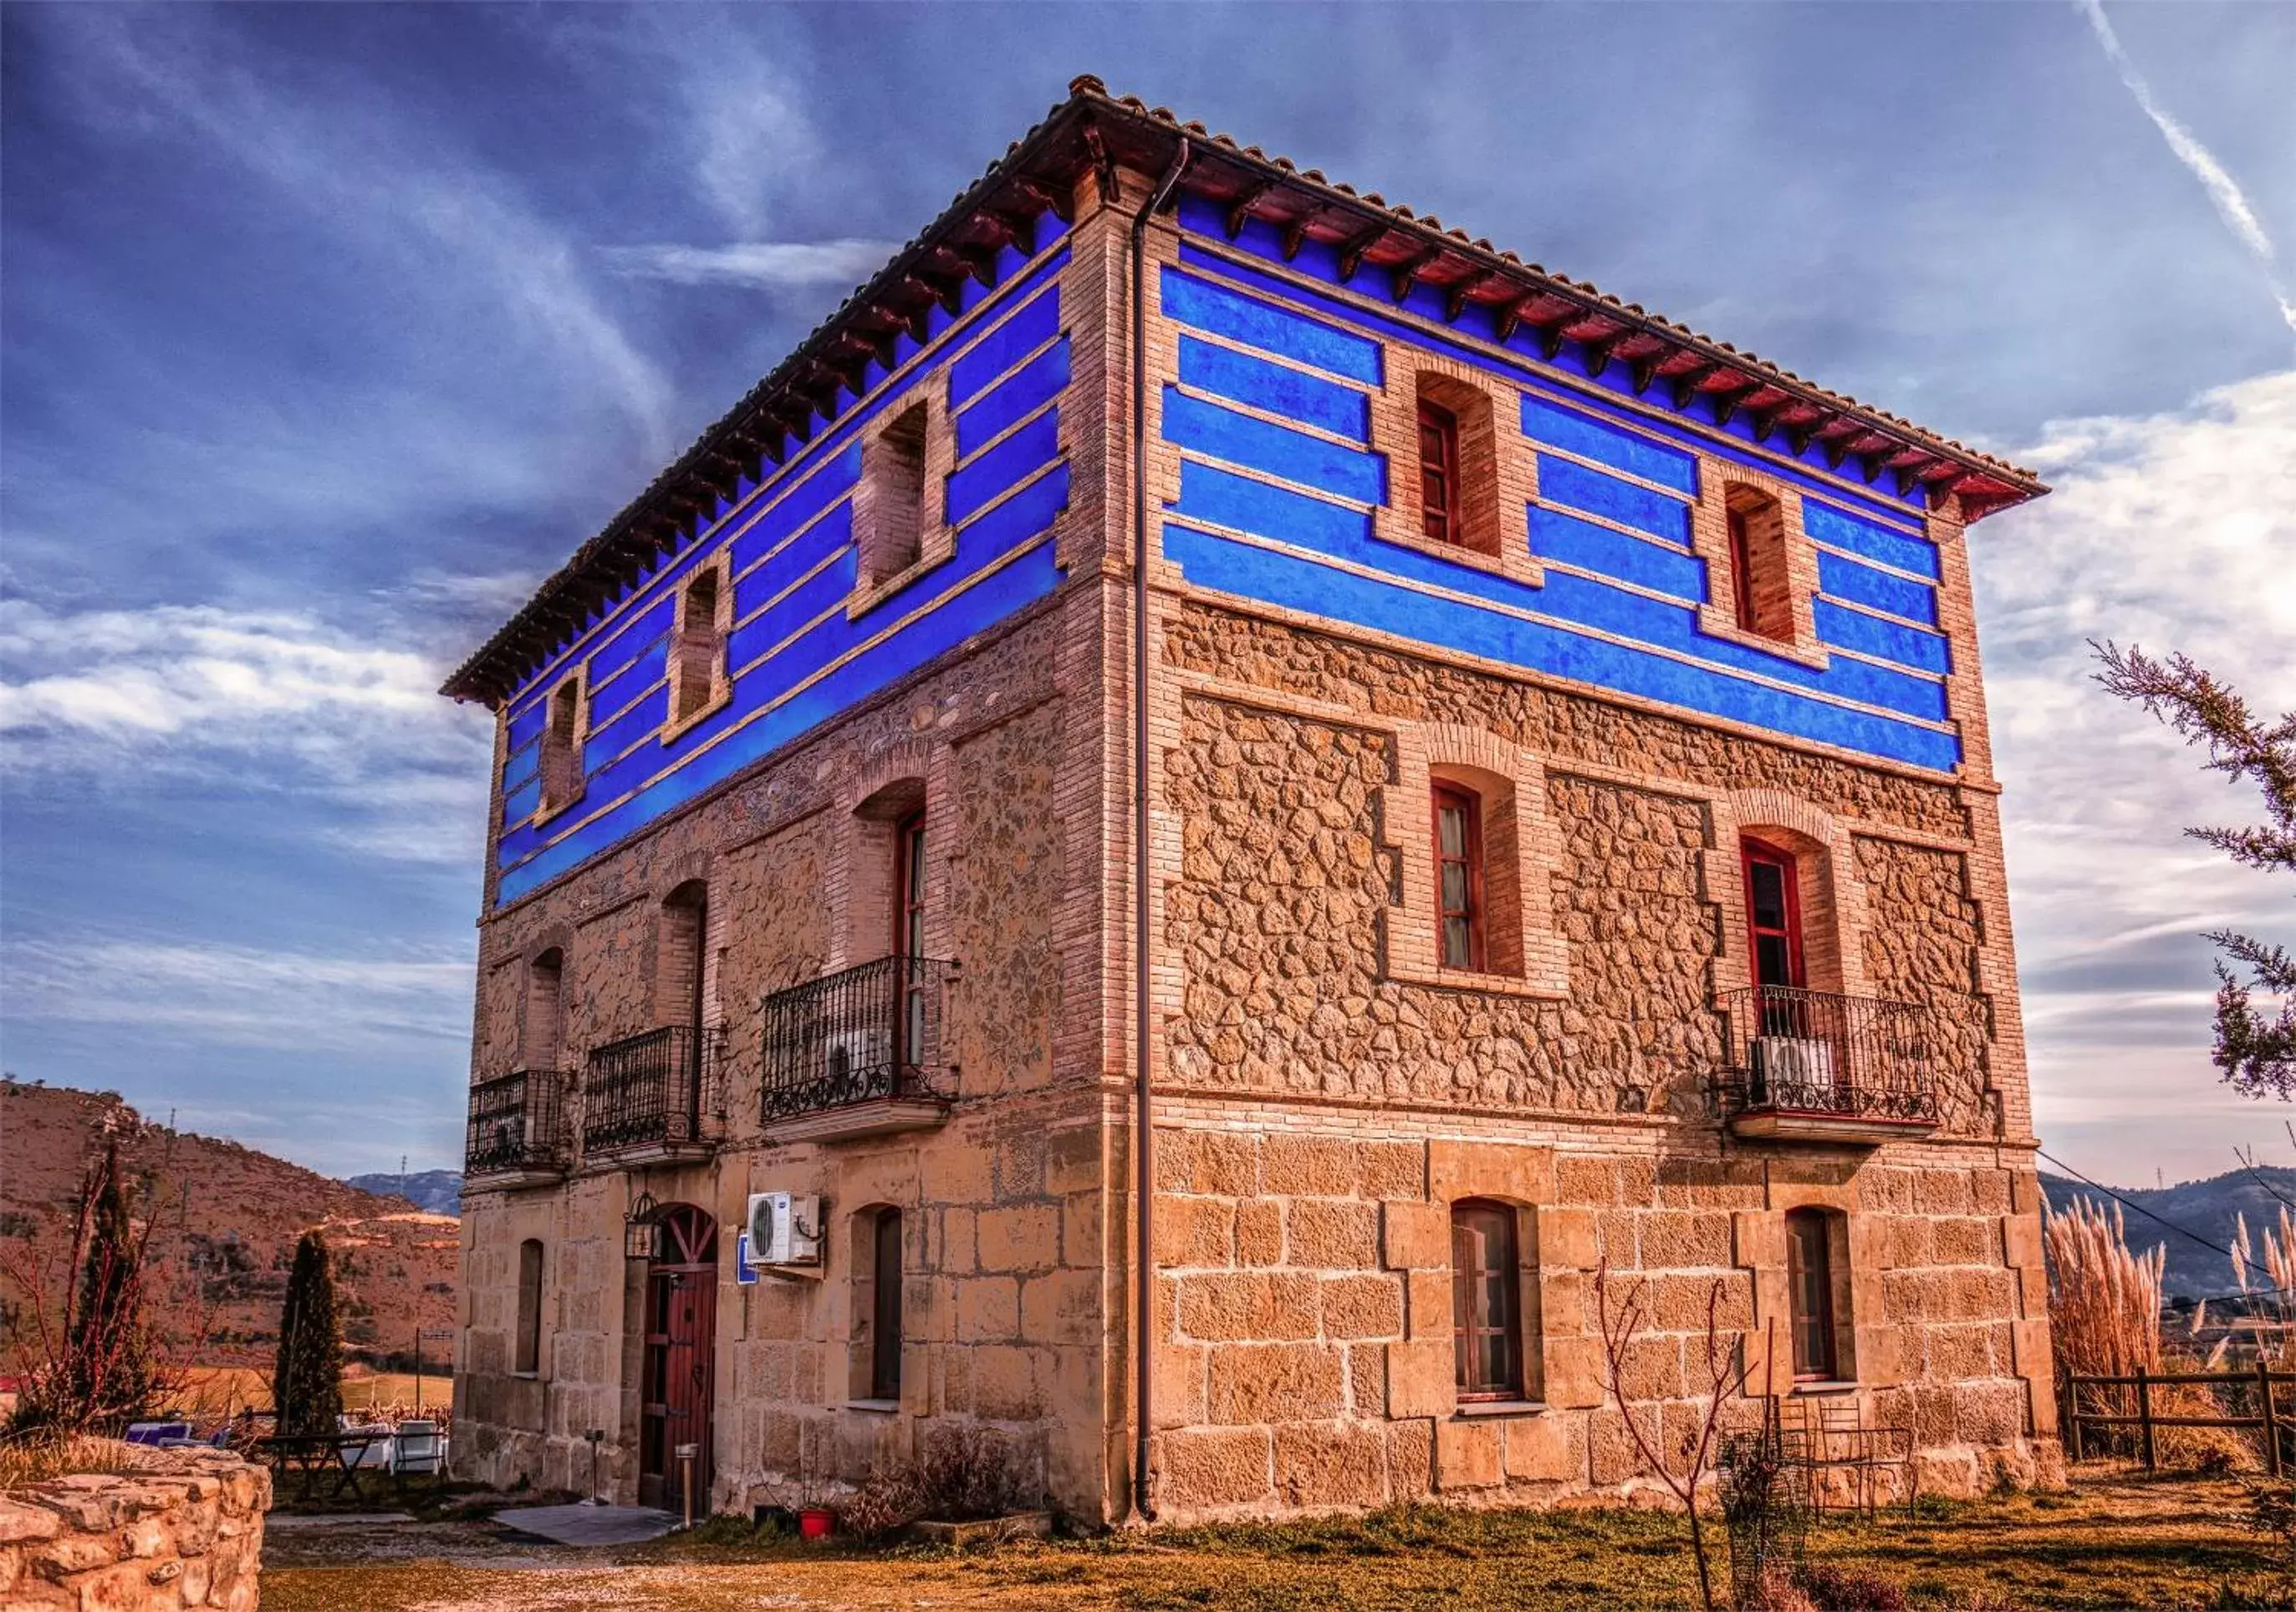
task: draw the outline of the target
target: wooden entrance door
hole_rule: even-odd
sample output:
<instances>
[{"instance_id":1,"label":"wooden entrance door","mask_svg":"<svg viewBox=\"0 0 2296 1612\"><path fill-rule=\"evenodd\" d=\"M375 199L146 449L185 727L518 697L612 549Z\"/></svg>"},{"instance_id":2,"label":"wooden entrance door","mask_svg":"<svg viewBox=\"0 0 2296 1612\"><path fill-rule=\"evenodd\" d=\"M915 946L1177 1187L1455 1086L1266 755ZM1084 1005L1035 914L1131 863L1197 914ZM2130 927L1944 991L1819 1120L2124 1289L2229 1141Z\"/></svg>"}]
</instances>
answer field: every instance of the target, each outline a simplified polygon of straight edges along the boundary
<instances>
[{"instance_id":1,"label":"wooden entrance door","mask_svg":"<svg viewBox=\"0 0 2296 1612\"><path fill-rule=\"evenodd\" d=\"M689 1206L676 1206L661 1213L663 1233L657 1257L649 1266L646 1288L644 1349L641 1390L640 1504L676 1510L684 1503L677 1446L694 1444L693 1482L696 1510L706 1512L712 1466L715 1313L718 1281L716 1224L705 1212Z\"/></svg>"}]
</instances>

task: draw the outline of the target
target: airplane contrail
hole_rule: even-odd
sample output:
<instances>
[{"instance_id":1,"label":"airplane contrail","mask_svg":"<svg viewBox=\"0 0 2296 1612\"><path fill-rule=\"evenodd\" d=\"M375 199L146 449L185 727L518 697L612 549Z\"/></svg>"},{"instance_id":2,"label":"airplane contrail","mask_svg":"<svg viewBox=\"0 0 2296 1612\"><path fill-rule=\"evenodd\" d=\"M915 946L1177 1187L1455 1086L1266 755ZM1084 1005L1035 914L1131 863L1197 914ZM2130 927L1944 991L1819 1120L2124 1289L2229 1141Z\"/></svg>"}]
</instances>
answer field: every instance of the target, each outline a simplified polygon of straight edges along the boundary
<instances>
[{"instance_id":1,"label":"airplane contrail","mask_svg":"<svg viewBox=\"0 0 2296 1612\"><path fill-rule=\"evenodd\" d=\"M2262 266L2284 321L2296 333L2296 303L2283 279L2275 246L2236 181L2186 127L2155 101L2149 86L2124 50L2099 0L2075 0L2124 84L2181 163L2199 180L2226 226Z\"/></svg>"}]
</instances>

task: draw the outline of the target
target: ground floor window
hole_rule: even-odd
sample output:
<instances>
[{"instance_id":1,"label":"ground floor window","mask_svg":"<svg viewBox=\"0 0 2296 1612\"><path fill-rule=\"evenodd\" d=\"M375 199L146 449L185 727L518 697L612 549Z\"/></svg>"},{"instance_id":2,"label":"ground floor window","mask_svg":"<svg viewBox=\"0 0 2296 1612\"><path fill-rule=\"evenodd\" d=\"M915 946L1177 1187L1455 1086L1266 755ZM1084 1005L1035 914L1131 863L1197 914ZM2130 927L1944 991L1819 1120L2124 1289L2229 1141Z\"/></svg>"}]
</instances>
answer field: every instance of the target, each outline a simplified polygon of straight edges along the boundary
<instances>
[{"instance_id":1,"label":"ground floor window","mask_svg":"<svg viewBox=\"0 0 2296 1612\"><path fill-rule=\"evenodd\" d=\"M1452 1215L1456 1369L1457 1394L1462 1401L1519 1399L1524 1396L1516 1211L1505 1204L1471 1199L1455 1205Z\"/></svg>"}]
</instances>

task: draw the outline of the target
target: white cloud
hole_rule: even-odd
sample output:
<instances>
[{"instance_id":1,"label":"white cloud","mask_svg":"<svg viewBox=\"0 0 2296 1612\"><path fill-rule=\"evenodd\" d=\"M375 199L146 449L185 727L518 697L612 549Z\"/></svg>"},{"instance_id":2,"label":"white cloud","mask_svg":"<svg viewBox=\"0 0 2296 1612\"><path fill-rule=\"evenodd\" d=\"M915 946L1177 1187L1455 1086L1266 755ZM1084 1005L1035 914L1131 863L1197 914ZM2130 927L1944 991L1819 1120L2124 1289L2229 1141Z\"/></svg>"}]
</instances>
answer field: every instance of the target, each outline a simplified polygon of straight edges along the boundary
<instances>
[{"instance_id":1,"label":"white cloud","mask_svg":"<svg viewBox=\"0 0 2296 1612\"><path fill-rule=\"evenodd\" d=\"M316 791L350 817L353 826L319 826L315 832L373 857L476 863L483 831L491 739L487 718L440 699L435 664L406 650L367 641L302 615L168 605L139 610L61 611L29 599L0 600L0 746L14 771L95 776L119 789L189 774L247 790Z\"/></svg>"},{"instance_id":2,"label":"white cloud","mask_svg":"<svg viewBox=\"0 0 2296 1612\"><path fill-rule=\"evenodd\" d=\"M2076 0L2124 85L2160 133L2174 155L2200 182L2226 225L2262 267L2284 321L2296 332L2296 302L2282 281L2274 244L2238 184L2204 144L2156 100L2148 83L2128 55L2098 0Z\"/></svg>"},{"instance_id":3,"label":"white cloud","mask_svg":"<svg viewBox=\"0 0 2296 1612\"><path fill-rule=\"evenodd\" d=\"M2180 833L2185 825L2255 821L2260 812L2252 792L2201 770L2202 757L2140 709L2116 701L2094 683L2088 638L2185 652L2235 684L2261 712L2296 709L2296 372L2281 372L2217 389L2171 413L2050 421L2037 442L2010 450L2056 485L2051 496L1977 527L1971 541L1997 768L2005 786L2004 814L2039 1130L2046 1142L2058 1127L2080 1141L2073 1164L2123 1180L2150 1180L2156 1161L2174 1174L2219 1174L2257 1111L2221 1085L2209 1060L2208 929L2226 925L2286 933L2286 881L2238 867Z\"/></svg>"},{"instance_id":4,"label":"white cloud","mask_svg":"<svg viewBox=\"0 0 2296 1612\"><path fill-rule=\"evenodd\" d=\"M216 943L176 944L119 940L52 943L11 937L4 948L7 1014L12 1021L65 1021L168 1030L189 1041L229 1047L371 1052L381 1043L450 1044L466 1037L472 963L468 954L381 958L310 955Z\"/></svg>"},{"instance_id":5,"label":"white cloud","mask_svg":"<svg viewBox=\"0 0 2296 1612\"><path fill-rule=\"evenodd\" d=\"M899 249L895 242L849 238L813 242L748 241L709 247L671 244L648 244L600 248L600 254L618 274L632 277L658 279L687 285L726 283L775 289L826 282L857 284L873 274Z\"/></svg>"}]
</instances>

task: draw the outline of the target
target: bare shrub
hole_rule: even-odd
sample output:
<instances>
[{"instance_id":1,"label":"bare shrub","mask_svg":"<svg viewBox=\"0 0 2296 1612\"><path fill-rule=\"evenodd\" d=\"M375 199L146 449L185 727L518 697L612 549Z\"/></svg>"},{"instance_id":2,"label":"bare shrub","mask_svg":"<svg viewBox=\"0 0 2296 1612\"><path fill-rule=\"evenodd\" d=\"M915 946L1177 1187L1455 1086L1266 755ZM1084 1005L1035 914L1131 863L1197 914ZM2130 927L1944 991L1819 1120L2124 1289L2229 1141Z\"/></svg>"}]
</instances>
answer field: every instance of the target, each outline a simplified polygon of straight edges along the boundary
<instances>
[{"instance_id":1,"label":"bare shrub","mask_svg":"<svg viewBox=\"0 0 2296 1612\"><path fill-rule=\"evenodd\" d=\"M922 1447L914 1458L879 1464L840 1509L846 1527L865 1536L885 1535L919 1520L966 1521L1002 1517L1013 1508L1016 1486L1009 1443L1001 1433L976 1425L935 1428L926 1435Z\"/></svg>"}]
</instances>

